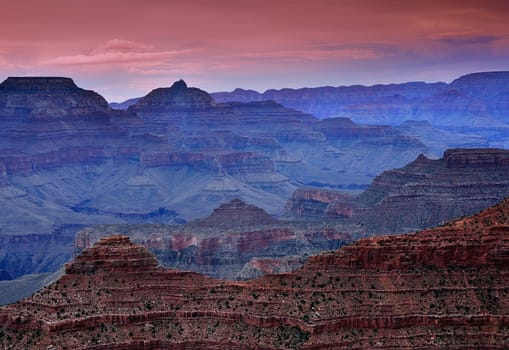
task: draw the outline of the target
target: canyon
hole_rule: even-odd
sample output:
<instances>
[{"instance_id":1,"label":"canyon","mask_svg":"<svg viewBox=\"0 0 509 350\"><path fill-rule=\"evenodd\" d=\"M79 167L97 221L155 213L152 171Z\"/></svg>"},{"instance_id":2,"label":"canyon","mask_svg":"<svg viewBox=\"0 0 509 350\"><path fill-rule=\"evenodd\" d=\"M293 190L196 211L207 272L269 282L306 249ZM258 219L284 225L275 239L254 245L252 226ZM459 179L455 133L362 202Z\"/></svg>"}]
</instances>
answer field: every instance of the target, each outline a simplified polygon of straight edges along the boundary
<instances>
[{"instance_id":1,"label":"canyon","mask_svg":"<svg viewBox=\"0 0 509 350\"><path fill-rule=\"evenodd\" d=\"M471 212L445 210L438 220L416 220L386 227L377 225L382 214L394 221L399 213L397 206L377 206L381 215L372 214L368 221L361 218L358 200L354 201L384 171L403 167L423 153L429 159L437 158L447 149L458 147L488 147L493 143L487 134L474 135L468 131L439 129L433 122L409 121L397 126L357 123L345 115L321 120L312 115L269 100L245 101L222 101L215 95L187 85L182 79L169 87L155 89L122 110L112 109L98 93L80 88L68 77L10 77L0 84L0 202L2 218L0 225L0 267L2 279L15 279L26 274L55 272L75 253L76 233L86 228L131 231L128 225L136 225L147 237L136 236L136 243L150 242L150 229L163 238L178 233L204 244L198 249L192 244L173 249L169 242L151 248L164 263L209 274L216 277L245 278L257 276L262 271L285 271L301 265L302 259L323 249L334 249L347 242L365 235L418 229ZM228 229L223 235L220 220L191 228L195 221L234 199L256 206L280 221L266 226ZM344 192L325 215L299 216L284 207L289 198L309 189L318 193L337 190ZM479 73L475 78L459 78L472 97L486 95L483 84L503 85L504 74ZM274 245L245 252L247 237L269 240ZM491 191L506 180L486 177L485 187ZM418 83L412 88L416 97L421 87ZM497 111L504 111L503 95ZM462 199L467 202L476 198L465 195ZM229 261L233 264L231 271L225 272ZM361 202L360 209L374 205ZM308 228L307 219L315 220Z\"/></svg>"},{"instance_id":2,"label":"canyon","mask_svg":"<svg viewBox=\"0 0 509 350\"><path fill-rule=\"evenodd\" d=\"M87 227L77 233L75 245L78 252L91 246L101 238L113 233L127 235L135 242L151 250L165 266L202 273L215 278L238 279L248 279L258 277L266 273L291 271L301 266L308 256L327 250L335 249L363 237L414 231L440 225L455 218L473 214L502 200L509 195L509 151L498 149L452 149L445 152L443 158L432 160L422 155L404 167L381 173L366 190L356 195L329 189L298 188L286 203L287 217L275 219L261 209L236 199L220 205L208 217L191 221L184 225L102 225Z\"/></svg>"},{"instance_id":3,"label":"canyon","mask_svg":"<svg viewBox=\"0 0 509 350\"><path fill-rule=\"evenodd\" d=\"M77 233L74 245L76 255L104 237L114 234L128 236L134 242L141 245L155 254L163 266L197 272L216 278L235 280L255 278L267 273L291 271L302 266L308 256L327 250L337 249L353 240L352 234L347 230L356 231L355 225L334 225L330 223L318 223L308 225L297 222L278 220L268 215L263 209L245 203L237 199L219 205L207 218L194 220L184 225L143 224L137 225L98 225L87 227Z\"/></svg>"},{"instance_id":4,"label":"canyon","mask_svg":"<svg viewBox=\"0 0 509 350\"><path fill-rule=\"evenodd\" d=\"M74 234L83 227L96 224L138 224L142 223L179 224L207 215L222 203L238 198L264 209L271 215L282 215L285 201L297 187L308 184L354 189L367 186L375 174L388 167L403 165L427 148L417 139L405 137L392 128L351 124L343 135L339 129L333 134L325 134L320 119L269 101L245 103L217 103L203 90L188 87L184 81L178 81L170 87L156 89L125 111L111 109L103 98L95 92L78 88L70 78L54 77L10 77L0 84L0 202L3 220L0 224L0 269L5 271L3 278L16 278L24 274L56 271L73 253ZM381 151L375 162L370 151L375 147ZM328 121L335 125L344 121Z\"/></svg>"},{"instance_id":5,"label":"canyon","mask_svg":"<svg viewBox=\"0 0 509 350\"><path fill-rule=\"evenodd\" d=\"M197 348L220 349L460 349L503 349L509 347L509 202L505 200L476 215L449 222L443 226L411 234L365 238L343 248L310 257L303 267L293 272L269 275L245 282L218 280L195 273L160 267L155 256L141 246L132 243L127 236L115 235L103 238L65 265L65 273L60 279L29 297L0 309L0 343L4 348L29 349L182 349Z\"/></svg>"}]
</instances>

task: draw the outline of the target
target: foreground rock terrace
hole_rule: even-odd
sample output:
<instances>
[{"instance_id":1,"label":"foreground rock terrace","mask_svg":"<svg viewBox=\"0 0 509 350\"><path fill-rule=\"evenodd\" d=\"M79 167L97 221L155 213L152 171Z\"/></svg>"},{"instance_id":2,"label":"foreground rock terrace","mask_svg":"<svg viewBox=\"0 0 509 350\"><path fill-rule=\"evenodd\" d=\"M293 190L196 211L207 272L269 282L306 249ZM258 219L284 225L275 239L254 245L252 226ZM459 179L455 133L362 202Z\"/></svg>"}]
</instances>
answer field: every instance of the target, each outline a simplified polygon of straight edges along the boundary
<instances>
[{"instance_id":1,"label":"foreground rock terrace","mask_svg":"<svg viewBox=\"0 0 509 350\"><path fill-rule=\"evenodd\" d=\"M7 349L159 349L420 349L506 349L509 344L509 202L505 201L477 215L459 220L440 227L413 234L365 239L334 252L324 253L311 258L303 268L292 273L276 274L245 282L236 282L217 280L195 273L162 268L151 253L122 236L111 236L103 239L66 265L66 274L56 282L24 300L0 309L0 344Z\"/></svg>"}]
</instances>

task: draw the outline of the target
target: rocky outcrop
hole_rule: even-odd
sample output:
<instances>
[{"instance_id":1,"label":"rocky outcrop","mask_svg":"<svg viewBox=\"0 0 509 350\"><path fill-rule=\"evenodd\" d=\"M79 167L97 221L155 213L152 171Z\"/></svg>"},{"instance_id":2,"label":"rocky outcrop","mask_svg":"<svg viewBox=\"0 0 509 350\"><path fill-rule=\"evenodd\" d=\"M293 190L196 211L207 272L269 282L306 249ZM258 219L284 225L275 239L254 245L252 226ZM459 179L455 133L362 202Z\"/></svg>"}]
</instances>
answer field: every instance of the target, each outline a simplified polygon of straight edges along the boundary
<instances>
[{"instance_id":1,"label":"rocky outcrop","mask_svg":"<svg viewBox=\"0 0 509 350\"><path fill-rule=\"evenodd\" d=\"M253 205L249 205L239 199L234 199L226 203L221 204L218 208L214 209L211 215L204 219L194 221L192 225L197 226L210 227L222 229L222 228L226 229L261 226L276 224L278 221L266 213L264 210Z\"/></svg>"},{"instance_id":2,"label":"rocky outcrop","mask_svg":"<svg viewBox=\"0 0 509 350\"><path fill-rule=\"evenodd\" d=\"M360 194L355 196L343 194L335 190L298 189L286 203L287 214L294 217L305 217L319 219L328 218L347 218L363 226L363 230L367 233L407 232L432 227L461 216L470 215L498 202L509 195L508 159L509 151L500 149L451 149L444 152L443 158L433 160L421 155L403 168L386 171L376 177L370 187Z\"/></svg>"},{"instance_id":3,"label":"rocky outcrop","mask_svg":"<svg viewBox=\"0 0 509 350\"><path fill-rule=\"evenodd\" d=\"M86 116L107 116L109 107L105 99L95 92L78 88L70 78L56 77L10 77L0 84L0 115L5 116L16 116L20 115L28 117L39 118L64 118Z\"/></svg>"},{"instance_id":4,"label":"rocky outcrop","mask_svg":"<svg viewBox=\"0 0 509 350\"><path fill-rule=\"evenodd\" d=\"M397 236L384 236L362 239L354 245L348 246L333 254L324 253L310 258L310 267L314 264L320 268L327 266L345 268L373 269L386 271L399 270L408 270L422 268L431 268L446 269L454 267L461 268L470 268L486 266L501 266L509 263L509 251L505 247L509 242L509 222L507 217L509 206L509 201L506 200L500 204L486 210L477 215L449 222L439 227L415 233ZM461 239L461 246L457 241L459 235Z\"/></svg>"},{"instance_id":5,"label":"rocky outcrop","mask_svg":"<svg viewBox=\"0 0 509 350\"><path fill-rule=\"evenodd\" d=\"M158 262L156 257L141 246L132 244L127 236L115 236L110 236L101 240L90 249L86 250L81 254L72 262L65 265L65 274L82 274L87 275L99 272L123 271L126 272L139 272L150 271L158 266Z\"/></svg>"},{"instance_id":6,"label":"rocky outcrop","mask_svg":"<svg viewBox=\"0 0 509 350\"><path fill-rule=\"evenodd\" d=\"M450 169L461 168L484 169L489 170L487 169L509 168L509 151L498 149L450 149L445 152L443 157L446 163L446 167Z\"/></svg>"},{"instance_id":7,"label":"rocky outcrop","mask_svg":"<svg viewBox=\"0 0 509 350\"><path fill-rule=\"evenodd\" d=\"M509 201L504 202L475 216L459 220L442 227L408 235L368 238L334 252L325 253L310 258L303 268L295 272L270 275L246 282L229 282L207 278L199 274L160 268L152 255L123 236L104 238L67 265L66 274L56 282L26 299L0 309L0 343L3 347L60 348L68 347L86 349L186 349L190 347L221 349L405 349L503 349L508 346L509 306Z\"/></svg>"},{"instance_id":8,"label":"rocky outcrop","mask_svg":"<svg viewBox=\"0 0 509 350\"><path fill-rule=\"evenodd\" d=\"M211 108L215 103L212 97L204 91L196 88L188 88L186 83L182 80L181 79L168 88L159 88L152 91L134 104L128 107L128 110L134 112L149 112L153 113L177 111L196 110Z\"/></svg>"},{"instance_id":9,"label":"rocky outcrop","mask_svg":"<svg viewBox=\"0 0 509 350\"><path fill-rule=\"evenodd\" d=\"M377 227L383 227L394 232L401 231L408 231L424 228L443 223L454 218L472 214L486 207L493 205L509 195L509 184L507 159L509 151L498 149L454 149L444 152L444 157L435 161L421 156L403 168L385 172L378 176L367 190L358 197L362 201L372 207L367 210L358 213L356 219L370 229Z\"/></svg>"}]
</instances>

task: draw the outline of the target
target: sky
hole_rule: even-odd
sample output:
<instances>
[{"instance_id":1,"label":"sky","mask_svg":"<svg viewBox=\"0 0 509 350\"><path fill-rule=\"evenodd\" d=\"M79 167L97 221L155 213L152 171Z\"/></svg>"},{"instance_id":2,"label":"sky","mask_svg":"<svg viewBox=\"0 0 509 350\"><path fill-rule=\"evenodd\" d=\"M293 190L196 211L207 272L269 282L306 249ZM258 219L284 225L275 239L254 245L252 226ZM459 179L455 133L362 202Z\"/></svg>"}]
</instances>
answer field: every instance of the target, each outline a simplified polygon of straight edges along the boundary
<instances>
[{"instance_id":1,"label":"sky","mask_svg":"<svg viewBox=\"0 0 509 350\"><path fill-rule=\"evenodd\" d=\"M469 72L509 70L509 1L501 0L187 0L0 0L0 81L10 76L44 75L72 77L78 86L96 91L111 102L144 95L155 88L169 86L181 77L190 85L209 91L229 91L238 87L263 91L269 88L331 86L417 81L450 81Z\"/></svg>"}]
</instances>

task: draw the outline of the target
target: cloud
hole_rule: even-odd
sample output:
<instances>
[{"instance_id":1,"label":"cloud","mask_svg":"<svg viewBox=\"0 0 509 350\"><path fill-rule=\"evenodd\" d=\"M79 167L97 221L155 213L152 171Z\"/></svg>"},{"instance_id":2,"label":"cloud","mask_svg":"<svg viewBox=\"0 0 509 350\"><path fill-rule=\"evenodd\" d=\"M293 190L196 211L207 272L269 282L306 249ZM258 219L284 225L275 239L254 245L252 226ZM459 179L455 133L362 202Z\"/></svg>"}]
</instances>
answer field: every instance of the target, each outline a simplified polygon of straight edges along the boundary
<instances>
[{"instance_id":1,"label":"cloud","mask_svg":"<svg viewBox=\"0 0 509 350\"><path fill-rule=\"evenodd\" d=\"M40 64L44 66L66 67L83 67L99 69L119 69L117 68L132 69L135 67L140 70L146 67L154 69L167 65L178 58L198 52L194 49L172 50L157 50L151 46L126 40L113 39L91 50L89 54L66 55L55 57L44 61Z\"/></svg>"},{"instance_id":2,"label":"cloud","mask_svg":"<svg viewBox=\"0 0 509 350\"><path fill-rule=\"evenodd\" d=\"M115 38L108 41L105 44L101 45L92 51L95 54L113 52L121 52L125 53L132 52L145 52L154 50L154 47L140 43L135 42L127 40L119 39Z\"/></svg>"},{"instance_id":3,"label":"cloud","mask_svg":"<svg viewBox=\"0 0 509 350\"><path fill-rule=\"evenodd\" d=\"M439 42L451 45L470 45L489 44L504 38L502 36L489 34L485 34L477 32L446 32L444 33L439 33L432 36L431 39Z\"/></svg>"},{"instance_id":4,"label":"cloud","mask_svg":"<svg viewBox=\"0 0 509 350\"><path fill-rule=\"evenodd\" d=\"M147 62L145 63L155 64L160 61L164 61L178 56L192 52L192 50L184 50L180 51L138 52L109 52L86 55L82 54L78 55L64 56L60 56L43 62L43 64L50 65L97 65L108 64L106 65L117 63L117 64L128 63L140 63Z\"/></svg>"}]
</instances>

